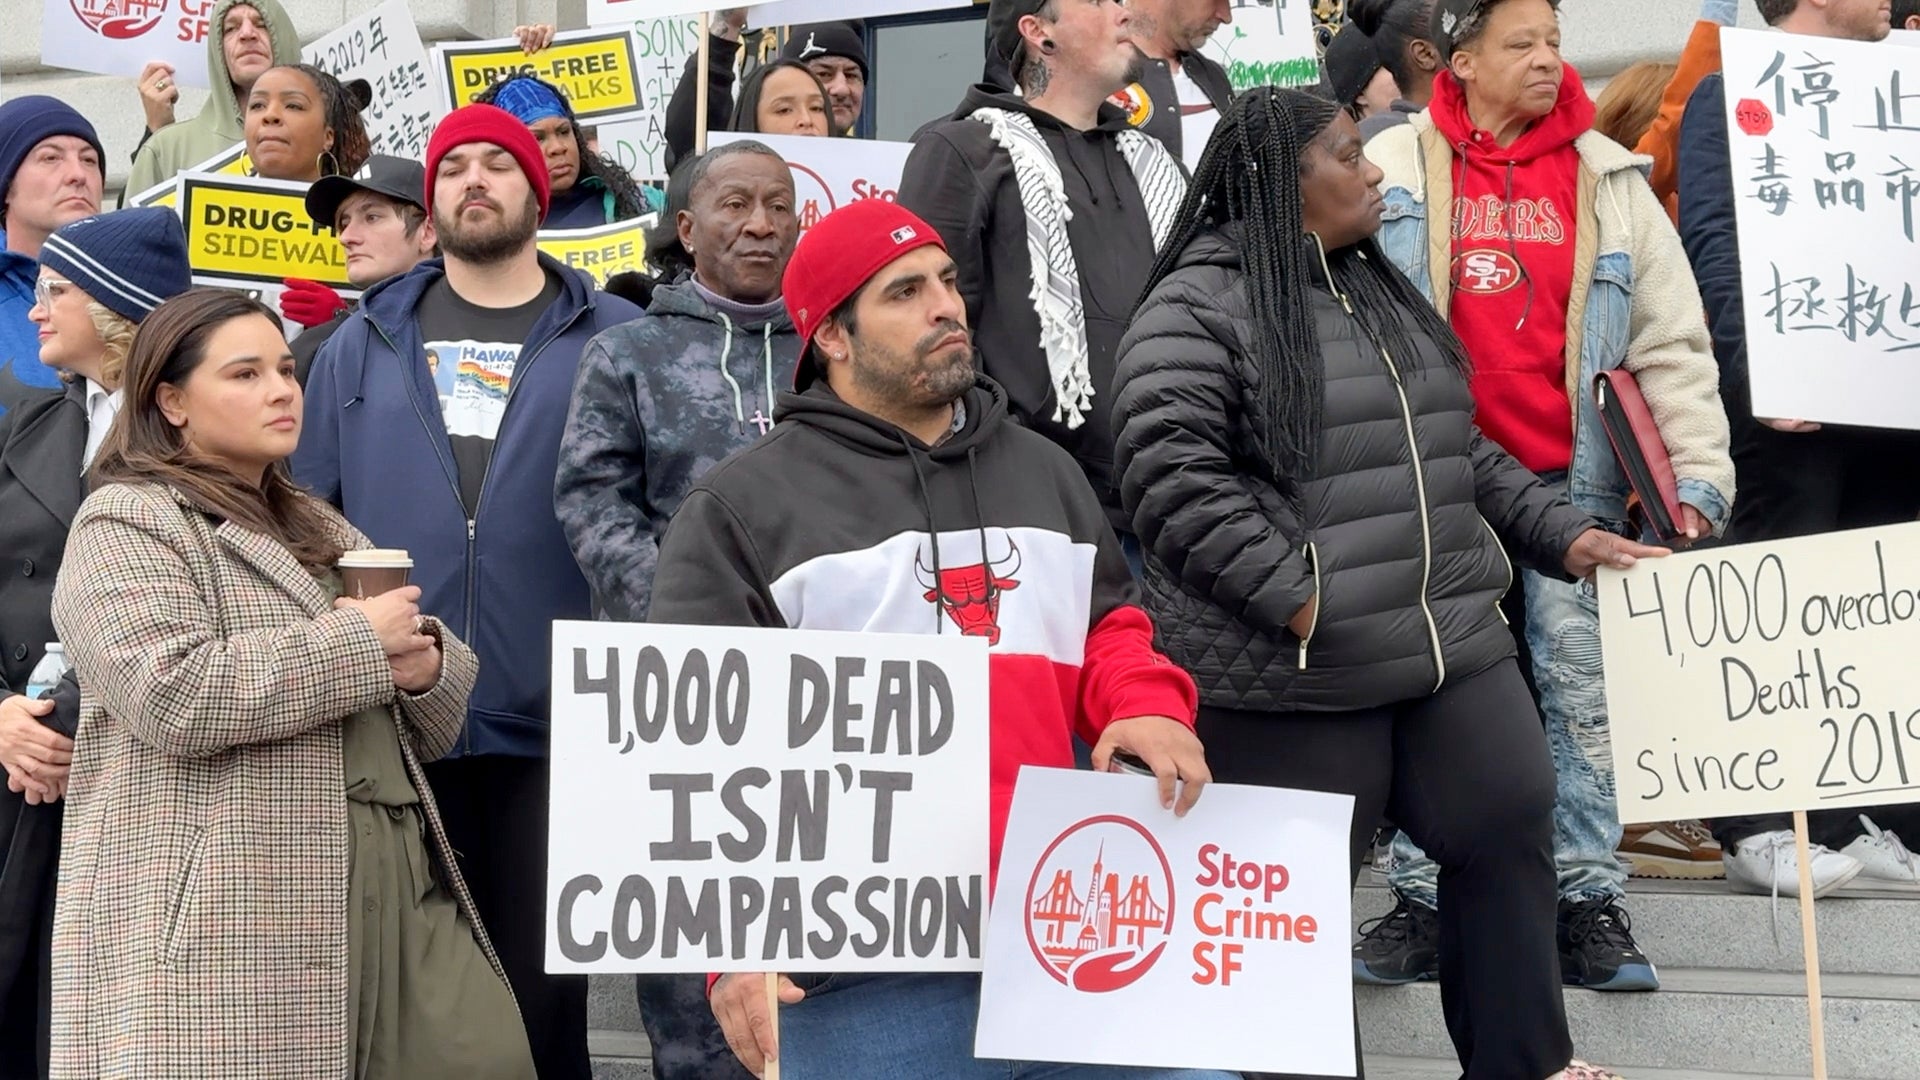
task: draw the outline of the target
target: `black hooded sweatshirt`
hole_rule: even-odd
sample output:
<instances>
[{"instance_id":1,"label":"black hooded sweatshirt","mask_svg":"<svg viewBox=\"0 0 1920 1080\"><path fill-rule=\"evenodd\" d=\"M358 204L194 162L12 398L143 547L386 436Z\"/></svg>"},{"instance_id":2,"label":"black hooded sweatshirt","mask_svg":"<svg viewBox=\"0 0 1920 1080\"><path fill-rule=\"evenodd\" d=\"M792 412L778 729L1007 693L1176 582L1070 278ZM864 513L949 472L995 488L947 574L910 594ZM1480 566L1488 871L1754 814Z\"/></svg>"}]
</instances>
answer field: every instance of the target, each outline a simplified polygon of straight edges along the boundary
<instances>
[{"instance_id":1,"label":"black hooded sweatshirt","mask_svg":"<svg viewBox=\"0 0 1920 1080\"><path fill-rule=\"evenodd\" d=\"M1073 767L1072 732L1093 743L1113 719L1160 714L1191 724L1197 698L1191 679L1152 647L1153 630L1114 534L1070 459L1039 436L1007 422L1002 388L982 377L966 395L961 427L935 448L844 402L823 386L780 396L773 432L708 471L679 506L661 544L648 619L655 623L969 635L989 641L990 781L994 859L1020 766Z\"/></svg>"},{"instance_id":2,"label":"black hooded sweatshirt","mask_svg":"<svg viewBox=\"0 0 1920 1080\"><path fill-rule=\"evenodd\" d=\"M1098 127L1083 133L1028 105L1022 98L983 85L973 87L951 118L923 129L905 166L897 200L939 231L959 269L959 285L985 372L1006 389L1011 416L1065 448L1080 465L1117 530L1129 528L1112 481L1113 436L1109 415L1116 351L1155 258L1149 218L1135 179L1116 142L1129 127L1125 113L1109 104L1101 107ZM970 115L985 106L1029 115L1059 165L1072 216L1066 229L1077 263L1084 306L1089 369L1094 395L1085 423L1074 429L1053 420L1056 403L1031 292L1034 272L1027 251L1026 218L1010 156L993 140L989 127Z\"/></svg>"}]
</instances>

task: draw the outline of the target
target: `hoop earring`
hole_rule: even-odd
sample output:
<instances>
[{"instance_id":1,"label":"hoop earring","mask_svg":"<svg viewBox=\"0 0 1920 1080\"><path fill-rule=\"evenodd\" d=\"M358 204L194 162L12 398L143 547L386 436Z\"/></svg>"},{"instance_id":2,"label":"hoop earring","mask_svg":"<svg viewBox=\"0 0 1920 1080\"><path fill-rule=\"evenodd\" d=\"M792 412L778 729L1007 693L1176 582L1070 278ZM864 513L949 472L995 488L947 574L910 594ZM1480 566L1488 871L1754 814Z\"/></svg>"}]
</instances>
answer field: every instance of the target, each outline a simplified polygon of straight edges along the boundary
<instances>
[{"instance_id":1,"label":"hoop earring","mask_svg":"<svg viewBox=\"0 0 1920 1080\"><path fill-rule=\"evenodd\" d=\"M326 149L316 159L316 163L322 177L336 176L342 174L338 159L330 149Z\"/></svg>"}]
</instances>

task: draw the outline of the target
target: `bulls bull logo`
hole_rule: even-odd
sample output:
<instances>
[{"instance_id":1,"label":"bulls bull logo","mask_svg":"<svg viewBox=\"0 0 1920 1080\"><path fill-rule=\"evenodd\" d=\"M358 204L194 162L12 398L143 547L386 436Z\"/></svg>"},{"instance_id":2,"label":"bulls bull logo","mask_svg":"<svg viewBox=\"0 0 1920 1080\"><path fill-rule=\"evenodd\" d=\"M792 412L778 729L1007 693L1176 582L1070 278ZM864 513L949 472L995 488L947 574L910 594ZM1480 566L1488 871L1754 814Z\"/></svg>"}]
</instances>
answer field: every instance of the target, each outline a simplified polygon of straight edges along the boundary
<instances>
[{"instance_id":1,"label":"bulls bull logo","mask_svg":"<svg viewBox=\"0 0 1920 1080\"><path fill-rule=\"evenodd\" d=\"M1005 554L997 558L983 547L983 562L961 567L941 567L937 573L928 567L925 544L916 553L915 568L916 580L925 589L924 600L935 603L964 635L986 637L989 646L997 645L1002 634L998 619L1001 594L1018 587L1019 581L1014 576L1021 566L1021 554L1011 535L1004 530L997 530L1005 542Z\"/></svg>"}]
</instances>

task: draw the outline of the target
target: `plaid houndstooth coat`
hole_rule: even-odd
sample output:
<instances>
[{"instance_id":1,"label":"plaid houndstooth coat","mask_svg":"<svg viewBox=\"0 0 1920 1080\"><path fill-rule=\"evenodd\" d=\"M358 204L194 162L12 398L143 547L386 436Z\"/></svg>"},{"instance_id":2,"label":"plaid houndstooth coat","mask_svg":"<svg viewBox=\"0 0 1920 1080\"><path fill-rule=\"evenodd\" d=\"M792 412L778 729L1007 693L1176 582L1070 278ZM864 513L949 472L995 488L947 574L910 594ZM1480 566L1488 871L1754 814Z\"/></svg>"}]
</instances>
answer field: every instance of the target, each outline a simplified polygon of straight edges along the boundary
<instances>
[{"instance_id":1,"label":"plaid houndstooth coat","mask_svg":"<svg viewBox=\"0 0 1920 1080\"><path fill-rule=\"evenodd\" d=\"M54 621L86 687L71 776L54 937L52 1075L69 1078L342 1077L349 1068L347 917L349 858L340 720L365 707L397 702L407 769L420 793L436 867L498 973L500 969L457 871L419 762L441 756L455 743L478 667L474 653L443 630L444 668L437 688L419 697L396 693L381 644L362 615L333 610L316 580L278 542L197 511L170 487L113 484L88 497L75 521L53 603ZM345 548L370 547L368 540L327 508Z\"/></svg>"}]
</instances>

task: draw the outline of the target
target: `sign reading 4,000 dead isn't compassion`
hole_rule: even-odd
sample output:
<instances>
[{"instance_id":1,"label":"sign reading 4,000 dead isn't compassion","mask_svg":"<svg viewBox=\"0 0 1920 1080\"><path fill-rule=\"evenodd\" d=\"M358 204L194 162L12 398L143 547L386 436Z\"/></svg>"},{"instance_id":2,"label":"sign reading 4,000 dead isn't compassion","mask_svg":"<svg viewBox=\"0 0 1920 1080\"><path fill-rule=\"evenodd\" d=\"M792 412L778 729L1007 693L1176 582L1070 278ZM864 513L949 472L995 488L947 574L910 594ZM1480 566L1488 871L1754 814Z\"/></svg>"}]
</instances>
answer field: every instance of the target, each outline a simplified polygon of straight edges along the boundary
<instances>
[{"instance_id":1,"label":"sign reading 4,000 dead isn't compassion","mask_svg":"<svg viewBox=\"0 0 1920 1080\"><path fill-rule=\"evenodd\" d=\"M563 622L554 624L548 970L554 972L897 971L979 969L988 868L987 661L981 638Z\"/></svg>"}]
</instances>

